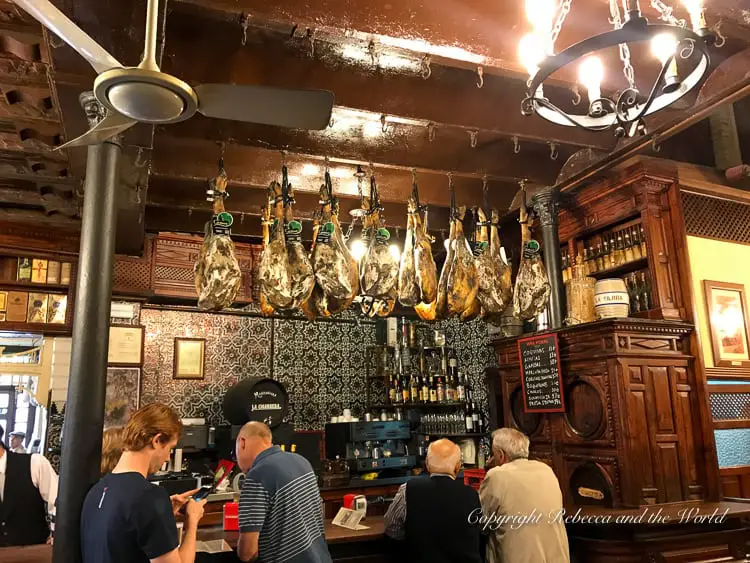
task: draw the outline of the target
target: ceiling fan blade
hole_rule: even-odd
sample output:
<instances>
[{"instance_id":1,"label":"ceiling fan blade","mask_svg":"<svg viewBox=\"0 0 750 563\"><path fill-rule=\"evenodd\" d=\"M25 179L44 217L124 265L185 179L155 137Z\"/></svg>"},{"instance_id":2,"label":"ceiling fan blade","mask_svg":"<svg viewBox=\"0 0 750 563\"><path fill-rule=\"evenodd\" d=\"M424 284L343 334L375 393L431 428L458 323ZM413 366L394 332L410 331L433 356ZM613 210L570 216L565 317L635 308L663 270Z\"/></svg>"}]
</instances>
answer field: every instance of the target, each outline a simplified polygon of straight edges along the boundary
<instances>
[{"instance_id":1,"label":"ceiling fan blade","mask_svg":"<svg viewBox=\"0 0 750 563\"><path fill-rule=\"evenodd\" d=\"M121 63L111 55L102 47L59 10L48 0L12 0L19 6L69 45L91 64L98 74L110 69L123 67Z\"/></svg>"},{"instance_id":2,"label":"ceiling fan blade","mask_svg":"<svg viewBox=\"0 0 750 563\"><path fill-rule=\"evenodd\" d=\"M316 130L325 129L329 124L334 100L333 93L322 90L295 90L261 86L218 84L203 84L194 88L199 100L198 111L208 117L302 129Z\"/></svg>"},{"instance_id":3,"label":"ceiling fan blade","mask_svg":"<svg viewBox=\"0 0 750 563\"><path fill-rule=\"evenodd\" d=\"M104 119L91 129L82 135L56 148L58 150L81 146L93 145L104 141L134 126L138 122L116 112L110 111Z\"/></svg>"}]
</instances>

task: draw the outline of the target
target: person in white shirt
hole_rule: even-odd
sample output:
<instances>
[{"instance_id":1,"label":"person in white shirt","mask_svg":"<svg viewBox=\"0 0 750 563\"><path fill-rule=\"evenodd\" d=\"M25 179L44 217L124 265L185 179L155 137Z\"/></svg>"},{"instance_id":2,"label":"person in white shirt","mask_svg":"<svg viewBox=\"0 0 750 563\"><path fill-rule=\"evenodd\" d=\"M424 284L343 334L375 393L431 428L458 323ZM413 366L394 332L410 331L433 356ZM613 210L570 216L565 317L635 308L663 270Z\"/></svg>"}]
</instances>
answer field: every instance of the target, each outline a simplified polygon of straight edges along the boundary
<instances>
[{"instance_id":1,"label":"person in white shirt","mask_svg":"<svg viewBox=\"0 0 750 563\"><path fill-rule=\"evenodd\" d=\"M20 454L26 454L27 452L24 446L24 441L26 437L25 433L21 431L14 431L9 434L10 438L10 450L15 453Z\"/></svg>"},{"instance_id":2,"label":"person in white shirt","mask_svg":"<svg viewBox=\"0 0 750 563\"><path fill-rule=\"evenodd\" d=\"M47 459L39 454L17 454L7 449L2 441L4 430L0 426L0 547L40 544L51 542L51 532L54 528L54 510L58 489L58 477Z\"/></svg>"}]
</instances>

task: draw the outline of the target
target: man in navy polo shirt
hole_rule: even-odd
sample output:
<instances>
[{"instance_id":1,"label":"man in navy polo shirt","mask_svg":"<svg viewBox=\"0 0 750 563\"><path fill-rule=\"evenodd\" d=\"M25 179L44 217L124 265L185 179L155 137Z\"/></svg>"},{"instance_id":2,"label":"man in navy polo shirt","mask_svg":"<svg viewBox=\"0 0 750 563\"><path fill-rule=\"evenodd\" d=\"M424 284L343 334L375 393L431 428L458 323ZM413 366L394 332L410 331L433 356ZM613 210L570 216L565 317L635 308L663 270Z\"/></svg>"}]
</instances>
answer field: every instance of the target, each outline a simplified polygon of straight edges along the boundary
<instances>
[{"instance_id":1,"label":"man in navy polo shirt","mask_svg":"<svg viewBox=\"0 0 750 563\"><path fill-rule=\"evenodd\" d=\"M240 535L237 552L242 562L257 559L262 563L332 563L325 538L321 500L316 478L311 465L305 458L297 454L284 452L272 443L272 435L268 426L258 422L250 422L241 429L236 441L236 451L239 467L246 475L239 502L239 525Z\"/></svg>"}]
</instances>

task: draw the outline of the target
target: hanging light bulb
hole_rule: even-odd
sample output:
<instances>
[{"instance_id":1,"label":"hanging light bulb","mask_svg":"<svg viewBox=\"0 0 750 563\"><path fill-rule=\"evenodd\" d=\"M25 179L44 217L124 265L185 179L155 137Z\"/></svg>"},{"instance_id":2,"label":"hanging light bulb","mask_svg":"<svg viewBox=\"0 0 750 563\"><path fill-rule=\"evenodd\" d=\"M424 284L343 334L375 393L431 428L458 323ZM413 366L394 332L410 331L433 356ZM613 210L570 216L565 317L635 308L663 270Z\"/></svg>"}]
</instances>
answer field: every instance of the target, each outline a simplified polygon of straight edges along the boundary
<instances>
[{"instance_id":1,"label":"hanging light bulb","mask_svg":"<svg viewBox=\"0 0 750 563\"><path fill-rule=\"evenodd\" d=\"M519 44L519 56L521 64L526 68L530 78L533 78L539 70L539 66L547 55L544 39L535 33L530 33L523 36Z\"/></svg>"},{"instance_id":2,"label":"hanging light bulb","mask_svg":"<svg viewBox=\"0 0 750 563\"><path fill-rule=\"evenodd\" d=\"M535 31L540 34L548 34L551 32L554 19L557 9L557 0L526 0L525 7L527 18L534 28Z\"/></svg>"},{"instance_id":3,"label":"hanging light bulb","mask_svg":"<svg viewBox=\"0 0 750 563\"><path fill-rule=\"evenodd\" d=\"M389 252L395 261L400 261L401 254L401 250L399 246L396 244L392 244L390 245L389 246Z\"/></svg>"},{"instance_id":4,"label":"hanging light bulb","mask_svg":"<svg viewBox=\"0 0 750 563\"><path fill-rule=\"evenodd\" d=\"M706 31L707 25L705 18L703 0L681 0L689 13L693 29L696 32Z\"/></svg>"},{"instance_id":5,"label":"hanging light bulb","mask_svg":"<svg viewBox=\"0 0 750 563\"><path fill-rule=\"evenodd\" d=\"M362 259L367 249L366 244L359 238L354 240L351 244L351 253L353 258L358 262Z\"/></svg>"},{"instance_id":6,"label":"hanging light bulb","mask_svg":"<svg viewBox=\"0 0 750 563\"><path fill-rule=\"evenodd\" d=\"M579 82L587 89L590 107L589 112L591 116L601 115L603 111L601 100L601 85L604 75L604 69L601 60L595 56L590 56L583 60L579 67Z\"/></svg>"},{"instance_id":7,"label":"hanging light bulb","mask_svg":"<svg viewBox=\"0 0 750 563\"><path fill-rule=\"evenodd\" d=\"M680 87L680 83L676 59L674 58L678 45L677 39L671 33L661 33L653 38L651 42L651 53L664 65L671 59L669 66L665 75L665 85L662 91L669 93L676 91Z\"/></svg>"}]
</instances>

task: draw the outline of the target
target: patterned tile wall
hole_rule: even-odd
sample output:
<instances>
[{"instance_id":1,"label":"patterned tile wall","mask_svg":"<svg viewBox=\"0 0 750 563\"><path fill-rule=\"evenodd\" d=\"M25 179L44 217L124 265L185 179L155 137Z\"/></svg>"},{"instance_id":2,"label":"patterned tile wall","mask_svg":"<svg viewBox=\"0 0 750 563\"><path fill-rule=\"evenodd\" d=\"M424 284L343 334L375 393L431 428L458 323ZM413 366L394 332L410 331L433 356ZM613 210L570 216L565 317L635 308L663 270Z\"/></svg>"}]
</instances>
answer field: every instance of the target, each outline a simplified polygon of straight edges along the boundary
<instances>
[{"instance_id":1,"label":"patterned tile wall","mask_svg":"<svg viewBox=\"0 0 750 563\"><path fill-rule=\"evenodd\" d=\"M363 412L365 405L365 346L375 343L375 325L367 321L357 322L350 316L334 322L311 322L304 320L280 319L270 320L256 317L159 310L143 308L140 321L146 328L146 342L142 381L142 404L157 401L167 402L184 417L206 417L211 424L225 424L220 403L226 390L239 380L249 377L274 377L286 387L290 398L290 420L298 430L320 430L330 417L349 407L356 413ZM490 348L486 325L480 320L466 324L452 320L439 323L437 327L445 330L448 342L457 348L460 369L471 377L476 399L486 408L487 394L483 378L484 369L496 363ZM180 336L207 338L205 379L200 381L172 380L174 338Z\"/></svg>"}]
</instances>

